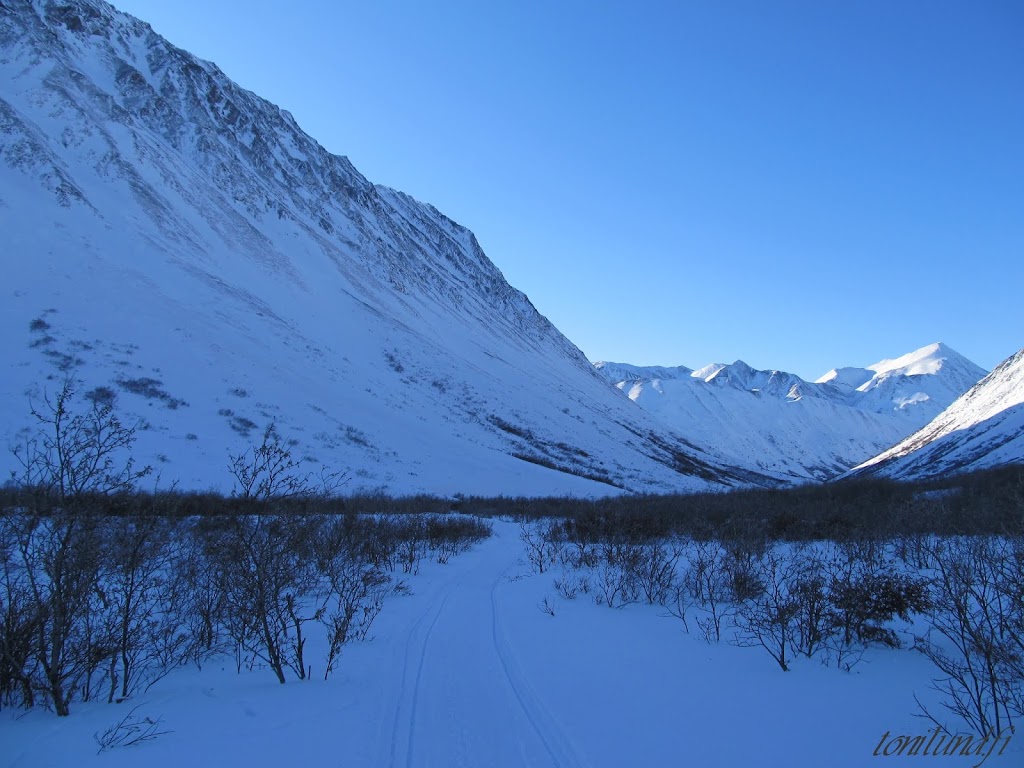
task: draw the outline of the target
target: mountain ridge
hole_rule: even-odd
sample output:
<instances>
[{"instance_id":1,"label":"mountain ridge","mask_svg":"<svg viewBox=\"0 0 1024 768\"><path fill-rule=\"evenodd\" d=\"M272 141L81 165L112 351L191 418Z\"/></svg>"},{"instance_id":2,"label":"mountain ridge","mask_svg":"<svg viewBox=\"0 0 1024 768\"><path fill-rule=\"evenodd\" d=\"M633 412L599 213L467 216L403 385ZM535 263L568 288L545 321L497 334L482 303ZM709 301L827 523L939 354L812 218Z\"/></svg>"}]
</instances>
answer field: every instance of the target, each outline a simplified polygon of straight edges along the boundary
<instances>
[{"instance_id":1,"label":"mountain ridge","mask_svg":"<svg viewBox=\"0 0 1024 768\"><path fill-rule=\"evenodd\" d=\"M927 479L942 475L985 469L1009 463L1024 463L1024 348L1008 358L921 429L894 446L854 468L847 476L860 477L871 475L900 479Z\"/></svg>"},{"instance_id":2,"label":"mountain ridge","mask_svg":"<svg viewBox=\"0 0 1024 768\"><path fill-rule=\"evenodd\" d=\"M98 0L5 0L0 26L0 219L11 252L28 255L10 263L0 346L7 372L2 381L4 438L13 444L29 426L28 406L71 375L82 392L111 391L126 418L137 421L139 456L185 488L225 487L227 454L241 450L272 422L310 463L350 469L352 488L398 493L548 494L704 490L777 480L733 469L623 402L582 355L488 259L471 231L404 193L368 182L344 156L333 155L301 130L289 113L232 82L221 70L162 39L150 26Z\"/></svg>"},{"instance_id":3,"label":"mountain ridge","mask_svg":"<svg viewBox=\"0 0 1024 768\"><path fill-rule=\"evenodd\" d=\"M919 429L985 374L983 370L943 343L933 343L894 359L885 359L866 368L836 368L813 382L780 370L755 370L740 359L730 364L714 363L695 370L685 366L665 367L599 362L593 365L632 400L696 444L713 446L735 463L759 471L784 473L796 482L829 480Z\"/></svg>"}]
</instances>

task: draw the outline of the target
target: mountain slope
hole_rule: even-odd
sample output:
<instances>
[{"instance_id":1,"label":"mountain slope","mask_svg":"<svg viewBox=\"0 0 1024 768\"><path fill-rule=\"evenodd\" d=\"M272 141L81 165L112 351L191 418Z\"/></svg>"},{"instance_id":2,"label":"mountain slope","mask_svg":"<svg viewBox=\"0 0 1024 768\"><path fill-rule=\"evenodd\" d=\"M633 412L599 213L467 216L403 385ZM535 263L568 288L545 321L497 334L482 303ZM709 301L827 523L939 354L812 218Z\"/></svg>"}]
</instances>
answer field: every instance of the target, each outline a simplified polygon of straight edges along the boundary
<instances>
[{"instance_id":1,"label":"mountain slope","mask_svg":"<svg viewBox=\"0 0 1024 768\"><path fill-rule=\"evenodd\" d=\"M695 444L714 446L725 460L737 466L798 481L828 480L920 428L985 374L983 370L942 343L927 346L896 359L882 361L867 368L837 368L812 383L784 371L757 371L742 361L709 365L695 371L683 366L676 368L642 367L600 362L594 366L644 409Z\"/></svg>"},{"instance_id":2,"label":"mountain slope","mask_svg":"<svg viewBox=\"0 0 1024 768\"><path fill-rule=\"evenodd\" d=\"M11 444L31 422L28 408L71 376L91 398L115 399L124 417L140 422L138 456L184 488L227 487L227 456L245 449L271 421L309 463L351 470L350 487L402 492L537 494L717 488L764 478L733 472L624 401L591 367L582 354L505 281L468 230L405 194L373 184L302 132L288 113L237 86L216 67L172 46L145 24L97 0L3 0L0 26L0 226L4 234L1 437ZM16 466L6 452L0 470Z\"/></svg>"},{"instance_id":3,"label":"mountain slope","mask_svg":"<svg viewBox=\"0 0 1024 768\"><path fill-rule=\"evenodd\" d=\"M921 479L953 473L995 467L1003 464L1024 462L1024 348L1002 363L926 426L898 444L857 467L850 475L875 475L901 479Z\"/></svg>"}]
</instances>

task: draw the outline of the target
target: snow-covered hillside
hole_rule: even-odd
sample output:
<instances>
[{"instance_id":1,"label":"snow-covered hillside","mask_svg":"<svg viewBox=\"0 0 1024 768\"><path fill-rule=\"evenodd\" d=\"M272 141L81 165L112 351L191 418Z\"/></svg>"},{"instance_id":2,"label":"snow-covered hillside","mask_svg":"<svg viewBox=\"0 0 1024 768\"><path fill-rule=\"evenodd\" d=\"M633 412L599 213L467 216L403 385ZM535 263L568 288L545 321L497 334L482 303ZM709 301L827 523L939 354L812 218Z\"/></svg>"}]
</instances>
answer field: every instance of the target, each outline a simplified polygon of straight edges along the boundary
<instances>
[{"instance_id":1,"label":"snow-covered hillside","mask_svg":"<svg viewBox=\"0 0 1024 768\"><path fill-rule=\"evenodd\" d=\"M826 479L837 475L919 429L981 378L986 372L944 344L931 344L894 360L884 360L865 368L838 368L812 383L786 372L756 370L741 361L730 364L712 364L699 369L647 367L601 362L594 366L653 416L695 444L712 446L731 463L754 471L784 476L795 480Z\"/></svg>"},{"instance_id":2,"label":"snow-covered hillside","mask_svg":"<svg viewBox=\"0 0 1024 768\"><path fill-rule=\"evenodd\" d=\"M877 475L900 479L922 479L960 472L994 467L1010 463L1024 463L1024 348L1003 362L926 426L898 444L854 469L853 476Z\"/></svg>"},{"instance_id":3,"label":"snow-covered hillside","mask_svg":"<svg viewBox=\"0 0 1024 768\"><path fill-rule=\"evenodd\" d=\"M509 286L468 230L401 192L371 184L343 157L331 155L301 130L287 112L236 85L215 66L171 45L146 25L98 0L4 0L0 14L0 224L4 273L0 333L0 443L10 444L30 422L29 406L73 376L82 395L115 400L120 414L141 424L137 456L183 488L227 487L227 456L250 445L270 421L311 464L351 469L350 488L488 494L615 493L619 488L653 491L717 488L762 478L733 474L619 396L565 337L535 310L525 295ZM14 460L3 450L3 477Z\"/></svg>"}]
</instances>

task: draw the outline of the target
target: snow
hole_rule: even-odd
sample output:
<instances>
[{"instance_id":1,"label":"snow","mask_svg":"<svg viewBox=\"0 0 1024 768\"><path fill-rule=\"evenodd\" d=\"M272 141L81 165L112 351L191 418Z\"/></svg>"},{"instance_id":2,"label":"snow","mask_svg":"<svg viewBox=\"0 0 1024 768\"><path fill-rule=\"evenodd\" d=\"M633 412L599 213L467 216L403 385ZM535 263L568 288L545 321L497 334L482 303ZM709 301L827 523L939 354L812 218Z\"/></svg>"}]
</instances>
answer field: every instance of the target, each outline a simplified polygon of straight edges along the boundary
<instances>
[{"instance_id":1,"label":"snow","mask_svg":"<svg viewBox=\"0 0 1024 768\"><path fill-rule=\"evenodd\" d=\"M719 461L791 482L831 479L906 437L924 425L983 376L985 372L944 344L932 344L896 359L868 368L839 367L812 383L784 371L754 369L742 361L704 366L685 377L671 372L690 370L606 363L594 366L646 411L692 443L718 452Z\"/></svg>"},{"instance_id":2,"label":"snow","mask_svg":"<svg viewBox=\"0 0 1024 768\"><path fill-rule=\"evenodd\" d=\"M760 650L708 643L682 631L682 624L657 607L633 605L612 611L583 597L570 601L557 597L552 585L558 573L532 575L522 563L517 524L499 521L491 539L444 565L432 564L410 580L412 595L390 599L374 625L373 640L347 648L335 676L279 685L268 670L235 672L232 660L177 671L131 703L78 705L67 719L43 711L0 713L0 765L13 767L237 765L451 766L562 766L586 768L675 765L864 767L878 763L872 754L885 732L927 735L929 724L915 716L914 693L928 703L931 669L924 658L907 650L875 649L849 673L801 658L785 673ZM109 727L137 704L139 714L161 719L169 733L147 744L97 754L93 733ZM1014 765L1024 751L1015 740L993 766ZM537 607L546 596L555 606L554 618Z\"/></svg>"},{"instance_id":3,"label":"snow","mask_svg":"<svg viewBox=\"0 0 1024 768\"><path fill-rule=\"evenodd\" d=\"M816 380L815 383L823 384L827 383L847 391L858 389L874 376L875 371L869 369L853 367L844 367L833 369Z\"/></svg>"},{"instance_id":4,"label":"snow","mask_svg":"<svg viewBox=\"0 0 1024 768\"><path fill-rule=\"evenodd\" d=\"M940 342L926 346L898 358L882 360L867 367L879 374L889 373L897 371L905 375L920 375L933 374L940 370L950 355L957 355L950 348Z\"/></svg>"},{"instance_id":5,"label":"snow","mask_svg":"<svg viewBox=\"0 0 1024 768\"><path fill-rule=\"evenodd\" d=\"M1024 350L1020 350L1005 361L921 429L895 445L856 467L850 474L875 474L904 479L915 479L938 476L950 473L995 467L1010 463L1024 463Z\"/></svg>"},{"instance_id":6,"label":"snow","mask_svg":"<svg viewBox=\"0 0 1024 768\"><path fill-rule=\"evenodd\" d=\"M723 369L727 365L718 363L713 363L702 367L692 372L692 377L707 381L711 379Z\"/></svg>"},{"instance_id":7,"label":"snow","mask_svg":"<svg viewBox=\"0 0 1024 768\"><path fill-rule=\"evenodd\" d=\"M50 21L41 0L18 0L0 19L0 227L5 235L0 390L0 446L14 443L31 423L29 406L71 374L83 393L100 386L116 390L122 420L139 424L137 459L183 489L229 488L227 457L248 447L254 433L272 421L312 465L349 470L349 489L399 494L582 495L721 489L738 483L713 455L685 443L623 397L594 372L582 353L505 280L467 229L403 193L369 183L345 158L330 155L279 108L238 87L219 70L160 39L151 29L102 3L79 0L63 10L89 19L81 33ZM166 398L142 398L118 382L142 378L158 379ZM708 469L709 481L677 469L676 451ZM15 468L8 452L0 450L0 478ZM29 332L30 323L45 316L46 334Z\"/></svg>"}]
</instances>

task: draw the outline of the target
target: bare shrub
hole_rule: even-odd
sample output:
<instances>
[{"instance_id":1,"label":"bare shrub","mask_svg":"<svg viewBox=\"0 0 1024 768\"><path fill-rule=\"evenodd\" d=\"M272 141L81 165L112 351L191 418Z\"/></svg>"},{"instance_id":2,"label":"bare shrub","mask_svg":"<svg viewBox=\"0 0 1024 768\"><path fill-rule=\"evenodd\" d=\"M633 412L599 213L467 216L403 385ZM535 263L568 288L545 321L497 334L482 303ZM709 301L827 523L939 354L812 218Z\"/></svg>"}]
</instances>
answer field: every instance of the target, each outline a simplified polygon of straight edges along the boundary
<instances>
[{"instance_id":1,"label":"bare shrub","mask_svg":"<svg viewBox=\"0 0 1024 768\"><path fill-rule=\"evenodd\" d=\"M682 577L685 590L678 590L674 613L685 622L686 612L691 600L699 611L696 621L705 641L718 643L721 639L724 626L730 621L735 609L730 600L733 592L731 579L726 568L728 556L726 549L717 541L694 541L691 557Z\"/></svg>"},{"instance_id":2,"label":"bare shrub","mask_svg":"<svg viewBox=\"0 0 1024 768\"><path fill-rule=\"evenodd\" d=\"M669 600L670 596L674 594L677 580L676 568L683 551L681 546L677 541L667 540L663 541L654 541L641 546L640 556L633 562L634 570L633 577L642 595L648 604L665 605Z\"/></svg>"},{"instance_id":3,"label":"bare shrub","mask_svg":"<svg viewBox=\"0 0 1024 768\"><path fill-rule=\"evenodd\" d=\"M587 575L576 573L571 570L567 570L560 578L554 578L553 585L560 596L568 600L573 600L577 598L580 593L587 594L590 592L590 580Z\"/></svg>"},{"instance_id":4,"label":"bare shrub","mask_svg":"<svg viewBox=\"0 0 1024 768\"><path fill-rule=\"evenodd\" d=\"M77 696L87 699L94 694L94 678L102 661L111 657L112 639L100 620L105 599L100 585L103 562L103 522L100 512L106 500L130 493L150 468L136 469L129 450L135 439L134 429L123 425L108 404L93 402L81 410L75 409L73 381L68 380L54 397L44 396L42 406L30 408L37 430L12 450L22 470L13 477L21 490L20 513L2 518L3 536L15 558L5 565L11 590L32 618L32 662L34 670L29 682L61 716L69 714L71 701Z\"/></svg>"},{"instance_id":5,"label":"bare shrub","mask_svg":"<svg viewBox=\"0 0 1024 768\"><path fill-rule=\"evenodd\" d=\"M793 563L777 547L772 547L756 557L750 564L749 574L755 583L762 587L756 593L748 592L737 608L735 623L738 631L733 641L737 646L761 646L778 664L783 671L788 671L792 655L791 642L799 609L799 603L796 593L799 574Z\"/></svg>"},{"instance_id":6,"label":"bare shrub","mask_svg":"<svg viewBox=\"0 0 1024 768\"><path fill-rule=\"evenodd\" d=\"M925 610L928 606L927 580L898 571L894 562L886 559L881 545L875 542L843 544L836 548L828 565L830 582L829 591L832 615L837 636L831 647L839 654L858 645L879 644L894 648L902 646L899 637L887 624L897 617L909 622L911 614Z\"/></svg>"},{"instance_id":7,"label":"bare shrub","mask_svg":"<svg viewBox=\"0 0 1024 768\"><path fill-rule=\"evenodd\" d=\"M641 592L636 577L644 552L640 545L623 542L613 542L599 545L599 562L593 573L594 597L596 603L611 608L616 608L637 601Z\"/></svg>"},{"instance_id":8,"label":"bare shrub","mask_svg":"<svg viewBox=\"0 0 1024 768\"><path fill-rule=\"evenodd\" d=\"M520 539L524 545L528 562L537 573L542 574L558 561L560 549L557 526L549 520L531 521L524 520L520 526Z\"/></svg>"},{"instance_id":9,"label":"bare shrub","mask_svg":"<svg viewBox=\"0 0 1024 768\"><path fill-rule=\"evenodd\" d=\"M314 555L310 542L316 534L316 519L309 515L238 515L225 521L223 531L209 543L206 554L215 563L227 621L227 631L238 647L266 663L282 684L286 681L285 669L291 669L299 679L306 679L304 625L317 617L305 604L306 598L313 594L317 585Z\"/></svg>"},{"instance_id":10,"label":"bare shrub","mask_svg":"<svg viewBox=\"0 0 1024 768\"><path fill-rule=\"evenodd\" d=\"M1021 624L1019 544L997 537L934 539L929 546L930 562L934 574L928 632L915 638L915 649L926 656L943 675L933 680L932 687L943 696L942 706L982 736L1001 733L1012 726L1014 714L1020 716L1021 688ZM934 715L921 705L922 714L942 726Z\"/></svg>"},{"instance_id":11,"label":"bare shrub","mask_svg":"<svg viewBox=\"0 0 1024 768\"><path fill-rule=\"evenodd\" d=\"M372 624L382 608L385 597L389 594L391 579L382 568L372 563L361 546L360 535L363 529L353 516L327 522L315 545L318 569L325 578L324 590L319 600L321 606L316 613L317 618L327 631L328 651L326 659L324 679L329 678L345 645L354 640L365 640Z\"/></svg>"},{"instance_id":12,"label":"bare shrub","mask_svg":"<svg viewBox=\"0 0 1024 768\"><path fill-rule=\"evenodd\" d=\"M97 732L94 737L99 747L97 754L114 748L135 746L153 740L172 731L161 729L163 722L162 718L153 719L149 717L142 717L135 715L139 707L135 707L117 723L101 732Z\"/></svg>"},{"instance_id":13,"label":"bare shrub","mask_svg":"<svg viewBox=\"0 0 1024 768\"><path fill-rule=\"evenodd\" d=\"M538 606L541 611L553 617L556 615L554 605L549 596L545 596Z\"/></svg>"}]
</instances>

